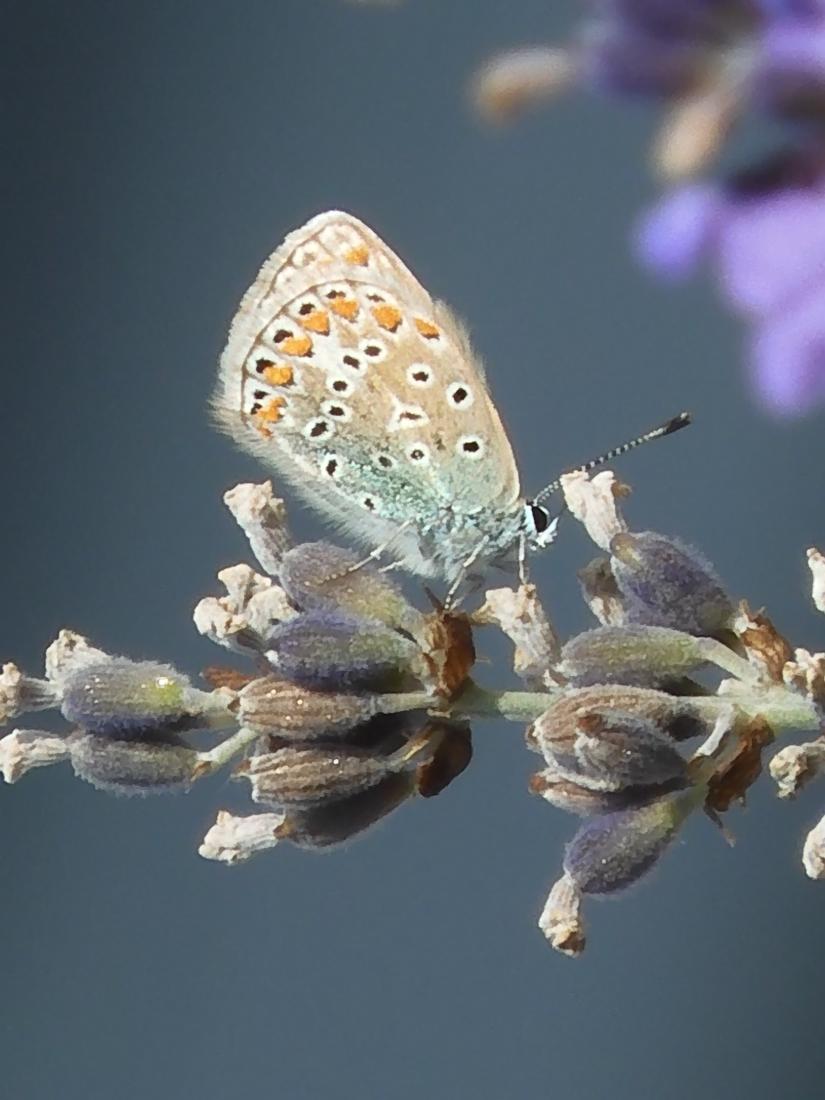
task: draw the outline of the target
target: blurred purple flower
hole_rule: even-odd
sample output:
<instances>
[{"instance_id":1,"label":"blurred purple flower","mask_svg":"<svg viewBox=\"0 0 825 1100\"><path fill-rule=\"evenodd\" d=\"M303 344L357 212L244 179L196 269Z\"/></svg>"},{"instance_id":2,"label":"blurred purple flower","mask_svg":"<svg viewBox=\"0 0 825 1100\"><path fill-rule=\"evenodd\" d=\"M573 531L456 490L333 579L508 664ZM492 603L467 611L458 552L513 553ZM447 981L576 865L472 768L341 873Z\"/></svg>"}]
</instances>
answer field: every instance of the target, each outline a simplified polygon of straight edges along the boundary
<instances>
[{"instance_id":1,"label":"blurred purple flower","mask_svg":"<svg viewBox=\"0 0 825 1100\"><path fill-rule=\"evenodd\" d=\"M494 120L503 121L526 107L578 86L615 96L639 96L667 101L667 114L653 152L658 173L668 179L684 178L701 170L720 149L736 120L749 109L783 118L825 118L825 0L589 0L586 13L565 45L509 51L491 60L477 76L474 95L480 111Z\"/></svg>"},{"instance_id":2,"label":"blurred purple flower","mask_svg":"<svg viewBox=\"0 0 825 1100\"><path fill-rule=\"evenodd\" d=\"M643 217L635 239L639 257L646 266L670 281L689 276L703 259L716 271L723 297L751 325L749 356L755 391L761 402L779 415L798 415L825 399L825 155L788 154L755 171L744 173L723 184L692 184L673 191Z\"/></svg>"},{"instance_id":3,"label":"blurred purple flower","mask_svg":"<svg viewBox=\"0 0 825 1100\"><path fill-rule=\"evenodd\" d=\"M581 76L594 87L614 92L673 98L690 94L724 76L733 76L743 90L756 89L770 106L783 109L825 86L825 4L820 0L591 0L591 15L580 28L578 50Z\"/></svg>"},{"instance_id":4,"label":"blurred purple flower","mask_svg":"<svg viewBox=\"0 0 825 1100\"><path fill-rule=\"evenodd\" d=\"M568 46L510 53L489 64L476 84L477 104L491 117L506 118L516 110L570 88L585 87L613 96L641 96L664 102L666 113L653 147L652 159L659 175L672 184L697 176L721 150L734 125L746 113L769 116L782 124L790 151L768 165L724 183L698 182L677 188L644 216L635 240L642 263L670 282L688 277L703 258L713 265L725 300L750 326L748 357L756 395L765 406L781 415L798 415L825 399L825 0L591 0Z\"/></svg>"}]
</instances>

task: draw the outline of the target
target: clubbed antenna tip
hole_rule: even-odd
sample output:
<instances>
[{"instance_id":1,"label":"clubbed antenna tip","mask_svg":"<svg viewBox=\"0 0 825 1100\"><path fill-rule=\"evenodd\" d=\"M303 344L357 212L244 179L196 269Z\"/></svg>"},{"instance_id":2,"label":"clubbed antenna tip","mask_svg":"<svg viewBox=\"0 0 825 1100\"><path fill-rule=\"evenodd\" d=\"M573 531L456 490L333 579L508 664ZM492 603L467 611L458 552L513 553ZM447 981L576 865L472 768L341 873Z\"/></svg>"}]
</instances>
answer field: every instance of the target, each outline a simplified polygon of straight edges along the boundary
<instances>
[{"instance_id":1,"label":"clubbed antenna tip","mask_svg":"<svg viewBox=\"0 0 825 1100\"><path fill-rule=\"evenodd\" d=\"M688 412L684 411L637 437L625 442L582 464L571 468L570 472L580 471L585 473L602 466L616 458L625 454L641 445L674 433L689 425L692 421L692 415ZM558 477L535 496L533 503L538 503L543 499L560 489L561 481Z\"/></svg>"}]
</instances>

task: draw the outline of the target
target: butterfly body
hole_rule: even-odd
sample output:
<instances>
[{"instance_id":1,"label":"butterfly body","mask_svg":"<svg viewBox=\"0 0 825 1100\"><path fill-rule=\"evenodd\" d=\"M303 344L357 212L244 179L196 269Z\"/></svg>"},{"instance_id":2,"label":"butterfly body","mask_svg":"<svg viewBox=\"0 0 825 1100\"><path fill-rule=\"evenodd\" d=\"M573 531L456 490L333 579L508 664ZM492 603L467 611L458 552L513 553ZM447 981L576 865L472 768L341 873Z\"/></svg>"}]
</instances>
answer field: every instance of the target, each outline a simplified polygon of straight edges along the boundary
<instances>
[{"instance_id":1,"label":"butterfly body","mask_svg":"<svg viewBox=\"0 0 825 1100\"><path fill-rule=\"evenodd\" d=\"M233 321L213 404L219 423L240 445L274 468L312 504L368 548L386 547L388 556L419 575L456 582L468 569L514 559L521 540L542 542L532 507L523 498L512 450L465 331L442 303L436 302L388 246L356 217L332 210L314 218L287 238L265 263Z\"/></svg>"}]
</instances>

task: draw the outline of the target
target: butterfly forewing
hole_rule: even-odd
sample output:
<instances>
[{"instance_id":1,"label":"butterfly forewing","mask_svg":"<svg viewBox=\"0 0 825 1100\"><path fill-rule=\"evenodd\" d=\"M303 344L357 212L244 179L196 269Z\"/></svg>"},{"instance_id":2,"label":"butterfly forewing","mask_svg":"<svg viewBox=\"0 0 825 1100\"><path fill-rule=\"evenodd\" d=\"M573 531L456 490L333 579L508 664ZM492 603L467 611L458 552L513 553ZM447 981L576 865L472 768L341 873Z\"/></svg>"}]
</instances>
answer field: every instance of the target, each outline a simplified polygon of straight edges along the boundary
<instances>
[{"instance_id":1,"label":"butterfly forewing","mask_svg":"<svg viewBox=\"0 0 825 1100\"><path fill-rule=\"evenodd\" d=\"M291 235L269 259L241 303L222 359L220 384L214 403L221 423L239 443L268 462L300 488L308 499L374 544L403 522L426 541L457 512L465 522L477 512L511 510L520 490L512 452L466 337L444 306L434 302L401 261L372 231L347 213L331 212L318 216Z\"/></svg>"}]
</instances>

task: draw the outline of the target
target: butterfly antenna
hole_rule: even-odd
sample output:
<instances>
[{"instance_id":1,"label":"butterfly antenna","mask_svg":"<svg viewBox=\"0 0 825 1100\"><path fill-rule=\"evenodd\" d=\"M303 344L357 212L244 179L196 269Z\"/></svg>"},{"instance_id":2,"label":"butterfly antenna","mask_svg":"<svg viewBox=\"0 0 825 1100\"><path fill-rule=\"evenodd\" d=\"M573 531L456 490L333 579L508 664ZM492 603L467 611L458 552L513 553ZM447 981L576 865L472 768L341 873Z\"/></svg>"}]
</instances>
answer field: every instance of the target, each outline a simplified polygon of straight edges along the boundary
<instances>
[{"instance_id":1,"label":"butterfly antenna","mask_svg":"<svg viewBox=\"0 0 825 1100\"><path fill-rule=\"evenodd\" d=\"M568 472L582 472L586 473L611 461L646 443L672 434L689 425L692 420L690 413L683 412L639 436L626 442L579 466L571 468ZM538 503L543 499L557 491L561 486L561 479L557 478L537 494L533 499L532 503Z\"/></svg>"}]
</instances>

